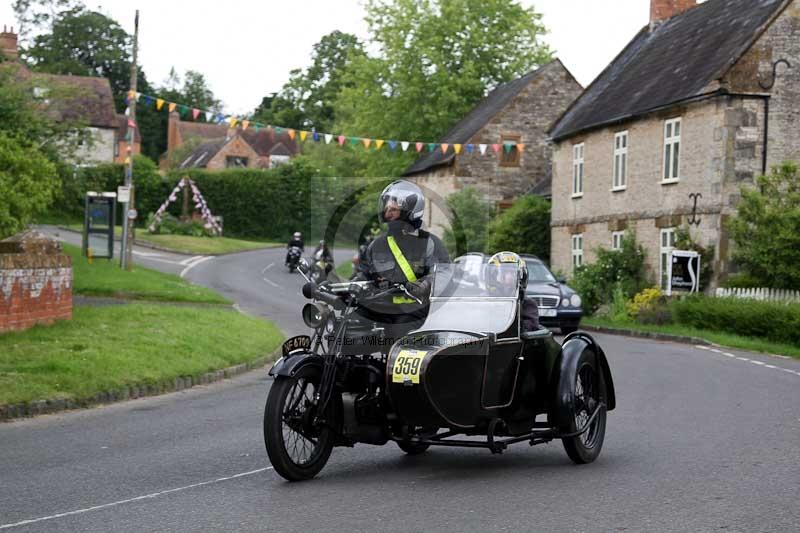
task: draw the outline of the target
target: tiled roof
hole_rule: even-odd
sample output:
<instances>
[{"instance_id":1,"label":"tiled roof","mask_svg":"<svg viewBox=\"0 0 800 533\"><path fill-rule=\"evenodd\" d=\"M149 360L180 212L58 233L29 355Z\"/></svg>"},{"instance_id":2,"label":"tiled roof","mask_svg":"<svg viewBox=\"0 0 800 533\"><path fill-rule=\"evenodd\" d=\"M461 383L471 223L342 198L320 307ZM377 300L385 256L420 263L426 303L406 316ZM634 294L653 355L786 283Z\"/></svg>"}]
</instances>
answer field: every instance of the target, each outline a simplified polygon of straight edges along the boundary
<instances>
[{"instance_id":1,"label":"tiled roof","mask_svg":"<svg viewBox=\"0 0 800 533\"><path fill-rule=\"evenodd\" d=\"M517 94L547 69L556 64L561 65L560 60L556 60L515 80L500 85L487 95L475 108L456 124L440 139L437 143L460 144L467 143L477 133L499 112L503 110ZM445 154L438 150L421 155L404 173L405 176L416 174L449 162L455 157L451 151Z\"/></svg>"},{"instance_id":2,"label":"tiled roof","mask_svg":"<svg viewBox=\"0 0 800 533\"><path fill-rule=\"evenodd\" d=\"M716 89L715 84L748 49L770 21L790 0L710 0L670 19L642 29L625 48L558 120L549 133L556 140L590 129L639 116L651 111L695 98Z\"/></svg>"}]
</instances>

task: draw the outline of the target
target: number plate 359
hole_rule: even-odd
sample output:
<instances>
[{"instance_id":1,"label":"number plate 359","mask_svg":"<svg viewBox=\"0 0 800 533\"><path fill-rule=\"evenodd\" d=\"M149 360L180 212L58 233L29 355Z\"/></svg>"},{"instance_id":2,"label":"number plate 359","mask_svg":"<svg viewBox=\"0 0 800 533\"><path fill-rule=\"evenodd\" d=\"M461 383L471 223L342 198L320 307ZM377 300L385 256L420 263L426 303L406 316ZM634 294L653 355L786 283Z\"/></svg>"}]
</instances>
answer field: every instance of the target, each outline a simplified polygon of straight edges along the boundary
<instances>
[{"instance_id":1,"label":"number plate 359","mask_svg":"<svg viewBox=\"0 0 800 533\"><path fill-rule=\"evenodd\" d=\"M393 366L392 375L392 383L408 383L419 384L420 380L420 373L423 359L428 352L416 350L401 350L398 354Z\"/></svg>"}]
</instances>

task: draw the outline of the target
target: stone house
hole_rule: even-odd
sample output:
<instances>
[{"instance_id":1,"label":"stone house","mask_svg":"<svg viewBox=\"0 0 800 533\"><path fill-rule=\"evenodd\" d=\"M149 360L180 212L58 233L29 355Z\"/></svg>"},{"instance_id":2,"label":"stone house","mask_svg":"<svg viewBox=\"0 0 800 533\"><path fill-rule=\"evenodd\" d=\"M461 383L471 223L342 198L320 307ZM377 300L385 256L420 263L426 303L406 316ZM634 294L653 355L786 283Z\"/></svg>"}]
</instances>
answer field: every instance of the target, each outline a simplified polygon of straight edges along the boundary
<instances>
[{"instance_id":1,"label":"stone house","mask_svg":"<svg viewBox=\"0 0 800 533\"><path fill-rule=\"evenodd\" d=\"M232 129L225 125L209 123L181 121L178 114L173 112L169 115L168 130L168 145L167 152L161 161L162 168L168 165L168 155L189 141L197 146L187 155L182 156L182 161L178 164L179 168L204 168L214 170L229 168L272 168L286 162L300 152L297 142L286 132L278 134L271 128L256 131L250 127L246 130Z\"/></svg>"},{"instance_id":2,"label":"stone house","mask_svg":"<svg viewBox=\"0 0 800 533\"><path fill-rule=\"evenodd\" d=\"M17 34L5 27L0 35L0 51L5 59L4 68L16 68L16 78L31 83L35 95L58 120L69 120L81 122L90 133L91 141L81 144L73 155L76 164L89 164L123 162L127 156L128 150L127 132L128 124L127 117L116 113L109 79L97 77L68 75L57 75L33 72L18 61ZM134 155L140 153L140 140L137 128L131 150ZM66 95L55 101L50 97L55 89Z\"/></svg>"},{"instance_id":3,"label":"stone house","mask_svg":"<svg viewBox=\"0 0 800 533\"><path fill-rule=\"evenodd\" d=\"M534 192L547 197L549 193L552 149L547 137L547 132L553 123L581 92L582 87L558 59L515 80L500 85L490 93L468 114L451 128L438 142L450 145L460 144L463 148L457 155L452 148L445 153L439 148L423 155L403 173L431 193L424 222L431 231L439 234L449 224L441 205L446 196L465 187L474 187L488 201L502 209L510 206L518 196ZM510 150L500 149L496 152L490 147L494 143L502 147L505 143L520 143L525 146L520 152L515 146Z\"/></svg>"},{"instance_id":4,"label":"stone house","mask_svg":"<svg viewBox=\"0 0 800 533\"><path fill-rule=\"evenodd\" d=\"M555 146L553 163L551 260L553 268L570 273L575 266L594 261L596 248L616 249L625 231L635 230L638 243L646 247L648 270L654 281L664 283L667 261L678 227L689 228L693 241L715 249L711 289L736 269L730 260L731 244L725 222L734 214L742 186L752 186L754 178L784 160L800 160L800 0L710 0L697 6L695 0L651 0L651 19L555 124L550 133Z\"/></svg>"}]
</instances>

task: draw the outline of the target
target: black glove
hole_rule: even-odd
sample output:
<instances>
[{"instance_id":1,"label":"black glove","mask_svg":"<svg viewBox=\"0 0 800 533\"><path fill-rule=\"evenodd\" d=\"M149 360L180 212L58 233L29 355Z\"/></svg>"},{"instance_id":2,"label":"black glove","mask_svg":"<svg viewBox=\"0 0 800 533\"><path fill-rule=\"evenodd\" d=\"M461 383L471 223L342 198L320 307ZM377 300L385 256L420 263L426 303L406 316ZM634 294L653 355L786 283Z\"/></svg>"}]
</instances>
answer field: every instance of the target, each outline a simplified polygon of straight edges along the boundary
<instances>
[{"instance_id":1,"label":"black glove","mask_svg":"<svg viewBox=\"0 0 800 533\"><path fill-rule=\"evenodd\" d=\"M405 286L407 290L411 295L420 300L424 301L428 299L430 294L431 286L430 282L425 279L414 282L406 282Z\"/></svg>"}]
</instances>

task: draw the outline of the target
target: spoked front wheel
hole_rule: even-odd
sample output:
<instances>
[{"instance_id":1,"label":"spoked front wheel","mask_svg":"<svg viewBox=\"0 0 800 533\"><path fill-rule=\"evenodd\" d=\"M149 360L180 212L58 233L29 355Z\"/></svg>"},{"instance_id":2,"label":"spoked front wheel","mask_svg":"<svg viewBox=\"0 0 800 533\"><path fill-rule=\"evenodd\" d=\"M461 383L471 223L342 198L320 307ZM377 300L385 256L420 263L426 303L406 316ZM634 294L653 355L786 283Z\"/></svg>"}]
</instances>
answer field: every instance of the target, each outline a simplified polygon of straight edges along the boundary
<instances>
[{"instance_id":1,"label":"spoked front wheel","mask_svg":"<svg viewBox=\"0 0 800 533\"><path fill-rule=\"evenodd\" d=\"M606 402L606 386L603 372L598 366L594 352L586 347L578 359L576 371L574 377L574 390L571 403L570 418L561 428L569 432L574 432L583 428L590 420L591 416L600 404ZM572 461L578 464L584 464L592 462L599 456L604 440L606 421L606 408L602 405L586 431L576 436L562 439L565 450Z\"/></svg>"},{"instance_id":2,"label":"spoked front wheel","mask_svg":"<svg viewBox=\"0 0 800 533\"><path fill-rule=\"evenodd\" d=\"M325 426L319 423L316 395L320 384L320 370L306 365L291 377L280 376L275 379L266 402L263 427L266 450L276 472L289 481L298 481L312 478L322 469L328 460L333 447L334 437L329 425L334 420L327 420Z\"/></svg>"}]
</instances>

